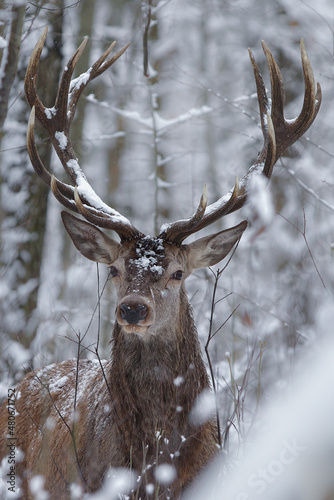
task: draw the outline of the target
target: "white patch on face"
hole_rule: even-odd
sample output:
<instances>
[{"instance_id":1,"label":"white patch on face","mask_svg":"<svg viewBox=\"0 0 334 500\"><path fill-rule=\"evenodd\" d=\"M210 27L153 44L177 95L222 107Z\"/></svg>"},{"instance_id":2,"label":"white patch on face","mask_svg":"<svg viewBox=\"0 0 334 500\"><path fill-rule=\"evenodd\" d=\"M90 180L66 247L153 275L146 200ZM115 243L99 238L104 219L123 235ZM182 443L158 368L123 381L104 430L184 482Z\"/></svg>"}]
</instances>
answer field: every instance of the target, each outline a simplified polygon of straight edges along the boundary
<instances>
[{"instance_id":1,"label":"white patch on face","mask_svg":"<svg viewBox=\"0 0 334 500\"><path fill-rule=\"evenodd\" d=\"M133 324L135 325L122 325L123 330L127 333L135 333L140 335L145 333L147 331L148 327L149 326L143 326L137 325Z\"/></svg>"}]
</instances>

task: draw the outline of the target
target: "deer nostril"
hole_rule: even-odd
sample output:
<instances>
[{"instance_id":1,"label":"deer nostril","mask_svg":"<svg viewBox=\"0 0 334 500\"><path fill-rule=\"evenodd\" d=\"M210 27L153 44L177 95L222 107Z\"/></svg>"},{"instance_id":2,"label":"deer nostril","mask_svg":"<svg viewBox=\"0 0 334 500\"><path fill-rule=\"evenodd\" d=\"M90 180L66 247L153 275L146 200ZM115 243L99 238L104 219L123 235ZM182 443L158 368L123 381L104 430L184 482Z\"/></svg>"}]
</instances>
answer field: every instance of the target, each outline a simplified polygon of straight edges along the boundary
<instances>
[{"instance_id":1,"label":"deer nostril","mask_svg":"<svg viewBox=\"0 0 334 500\"><path fill-rule=\"evenodd\" d=\"M141 305L132 307L127 304L122 304L120 307L120 314L121 318L131 325L136 324L141 320L143 320L147 317L148 311L148 307L145 305Z\"/></svg>"},{"instance_id":2,"label":"deer nostril","mask_svg":"<svg viewBox=\"0 0 334 500\"><path fill-rule=\"evenodd\" d=\"M141 305L141 307L140 305L138 309L139 311L139 316L141 320L145 319L148 313L148 309L147 306L143 305Z\"/></svg>"},{"instance_id":3,"label":"deer nostril","mask_svg":"<svg viewBox=\"0 0 334 500\"><path fill-rule=\"evenodd\" d=\"M125 319L127 314L130 309L130 307L124 304L123 303L120 307L120 314L122 319Z\"/></svg>"}]
</instances>

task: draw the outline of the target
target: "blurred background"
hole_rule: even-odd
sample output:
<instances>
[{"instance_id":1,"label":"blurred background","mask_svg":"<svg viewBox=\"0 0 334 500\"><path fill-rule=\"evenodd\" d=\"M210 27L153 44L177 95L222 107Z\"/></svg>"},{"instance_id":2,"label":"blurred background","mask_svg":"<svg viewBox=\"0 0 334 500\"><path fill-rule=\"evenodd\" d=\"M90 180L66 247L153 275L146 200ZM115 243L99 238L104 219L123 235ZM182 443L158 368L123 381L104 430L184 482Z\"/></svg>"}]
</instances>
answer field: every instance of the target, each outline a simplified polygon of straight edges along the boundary
<instances>
[{"instance_id":1,"label":"blurred background","mask_svg":"<svg viewBox=\"0 0 334 500\"><path fill-rule=\"evenodd\" d=\"M86 35L90 40L77 66L77 75L85 71L115 39L118 49L131 42L125 54L102 77L90 83L80 101L71 136L81 166L97 193L144 233L155 234L164 222L190 216L196 208L205 183L208 189L210 203L226 193L253 163L263 144L253 73L246 48L252 49L268 87L270 82L260 40L266 41L282 71L286 90L286 118L296 117L302 108L304 87L299 44L302 36L315 74L323 89L323 104L312 128L278 161L265 198L254 195L251 204L208 229L208 233L221 230L249 217L250 224L229 264L217 281L218 268L198 270L186 281L202 346L206 345L209 332L217 332L208 347L213 365L225 451L232 461L246 445L249 433L261 420L262 407L280 395L295 394L295 367L308 352L308 376L312 377L312 354L334 331L333 285L334 213L334 152L333 129L334 112L333 69L334 45L334 9L332 0L312 2L281 0L151 0L94 0L78 1L58 0L1 4L1 86L0 261L0 398L29 369L78 355L78 337L82 341L80 357L93 357L98 335L100 357L110 356L115 300L111 283L107 281L107 270L87 260L77 252L63 229L60 217L61 208L31 168L25 144L29 109L24 97L23 80L31 52L46 25L50 28L39 68L38 89L45 106L53 107L62 68ZM45 165L63 179L61 167L44 132L36 126L38 149ZM147 32L147 53L143 43L150 8L152 17ZM13 59L7 56L17 53L17 73ZM144 57L148 56L148 67L144 68Z\"/></svg>"}]
</instances>

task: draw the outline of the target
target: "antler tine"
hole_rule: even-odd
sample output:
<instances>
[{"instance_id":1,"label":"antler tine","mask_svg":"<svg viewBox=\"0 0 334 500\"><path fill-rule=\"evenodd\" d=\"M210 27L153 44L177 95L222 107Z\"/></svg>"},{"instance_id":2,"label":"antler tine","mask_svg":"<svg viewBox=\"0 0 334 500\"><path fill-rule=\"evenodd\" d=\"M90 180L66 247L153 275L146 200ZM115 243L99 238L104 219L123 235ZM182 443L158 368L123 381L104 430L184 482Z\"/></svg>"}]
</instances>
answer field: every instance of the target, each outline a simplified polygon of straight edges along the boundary
<instances>
[{"instance_id":1,"label":"antler tine","mask_svg":"<svg viewBox=\"0 0 334 500\"><path fill-rule=\"evenodd\" d=\"M275 163L286 149L299 139L308 129L315 119L320 108L322 96L319 82L316 90L313 72L305 47L303 39L301 39L300 46L305 88L303 105L301 113L293 120L287 121L284 116L284 85L280 70L265 42L262 42L263 50L266 56L270 74L272 93L272 109L271 114L276 136L276 154Z\"/></svg>"},{"instance_id":2,"label":"antler tine","mask_svg":"<svg viewBox=\"0 0 334 500\"><path fill-rule=\"evenodd\" d=\"M116 43L111 45L84 75L73 81L71 79L75 67L87 43L86 37L69 61L62 75L54 108L46 108L38 96L36 84L40 56L47 36L47 28L45 28L32 54L27 70L25 80L25 89L27 100L32 108L29 121L27 135L27 143L30 159L34 168L43 181L50 186L55 197L67 208L73 211L82 213L87 219L102 227L115 230L123 241L137 238L143 235L126 218L103 202L92 189L79 165L70 141L70 128L79 98L83 90L91 80L106 71L125 51L128 45L111 58L107 59ZM72 180L76 188L60 181L46 170L38 154L34 134L35 114L43 127L49 133L52 144L65 170Z\"/></svg>"},{"instance_id":3,"label":"antler tine","mask_svg":"<svg viewBox=\"0 0 334 500\"><path fill-rule=\"evenodd\" d=\"M233 190L222 197L215 203L207 207L200 218L193 216L186 220L177 221L163 226L159 236L178 245L190 235L211 224L222 217L239 209L244 205L247 197L247 187L250 176L261 173L270 178L275 164L286 148L299 139L308 129L316 118L321 102L321 86L317 83L317 92L315 87L313 71L305 49L303 40L301 40L301 54L305 86L305 90L303 107L299 116L293 120L287 121L284 117L284 88L283 79L278 66L266 44L262 41L262 45L267 61L271 82L271 99L272 103L271 110L262 76L250 48L249 53L254 73L257 91L264 145L255 162L240 181L240 185L236 184Z\"/></svg>"},{"instance_id":4,"label":"antler tine","mask_svg":"<svg viewBox=\"0 0 334 500\"><path fill-rule=\"evenodd\" d=\"M249 56L252 66L256 84L258 100L260 115L261 123L261 127L264 135L264 139L267 140L266 127L266 117L270 109L269 101L267 95L265 85L263 79L256 62L253 54L250 48L248 48Z\"/></svg>"},{"instance_id":5,"label":"antler tine","mask_svg":"<svg viewBox=\"0 0 334 500\"><path fill-rule=\"evenodd\" d=\"M47 171L39 156L35 141L34 133L35 117L35 105L31 111L28 123L27 134L27 146L31 162L36 172L39 176L51 189L55 197L62 205L71 210L78 213L81 212L75 202L75 188L72 186L61 181L52 174L52 175ZM102 218L106 221L109 220L107 215L103 214ZM90 209L94 211L94 207L89 207ZM106 227L106 222L104 222L103 227ZM82 206L81 199L80 202Z\"/></svg>"},{"instance_id":6,"label":"antler tine","mask_svg":"<svg viewBox=\"0 0 334 500\"><path fill-rule=\"evenodd\" d=\"M68 208L78 213L78 210L74 201L74 190L73 186L66 184L59 180L53 175L50 174L46 169L41 160L36 146L34 134L35 118L35 106L33 106L29 118L27 132L27 146L31 162L36 172L43 181L45 183L52 188L53 192L56 188L58 194L57 199L61 198L62 199L61 203Z\"/></svg>"},{"instance_id":7,"label":"antler tine","mask_svg":"<svg viewBox=\"0 0 334 500\"><path fill-rule=\"evenodd\" d=\"M53 194L58 201L66 208L67 208L72 211L79 213L79 209L78 209L74 200L72 200L72 196L74 199L74 189L72 186L68 185L66 186L71 189L70 194L69 196L64 195L61 188L60 189L61 182L52 174L50 177L50 186Z\"/></svg>"},{"instance_id":8,"label":"antler tine","mask_svg":"<svg viewBox=\"0 0 334 500\"><path fill-rule=\"evenodd\" d=\"M107 60L108 57L112 51L116 44L114 41L108 48L100 57L91 67L88 71L74 80L73 79L69 87L70 91L69 99L68 112L68 118L69 124L71 123L75 113L77 103L83 91L88 84L88 83L102 74L109 68L113 65L116 60L125 52L130 45L130 43L125 46L117 53L109 59ZM76 59L75 65L77 61Z\"/></svg>"},{"instance_id":9,"label":"antler tine","mask_svg":"<svg viewBox=\"0 0 334 500\"><path fill-rule=\"evenodd\" d=\"M57 116L60 124L65 124L67 131L68 132L76 110L76 106L74 106L72 110L68 104L69 97L69 93L71 82L72 76L78 61L82 54L86 46L88 41L88 37L85 37L81 44L73 55L69 60L63 73L61 77L56 100L54 108L57 110ZM86 85L81 86L79 97L80 96Z\"/></svg>"},{"instance_id":10,"label":"antler tine","mask_svg":"<svg viewBox=\"0 0 334 500\"><path fill-rule=\"evenodd\" d=\"M174 224L166 224L166 226L162 226L161 231L159 237L172 241L177 244L178 235L182 234L183 235L185 231L191 231L202 220L207 204L207 188L205 184L201 197L200 202L196 211L190 219L176 221ZM164 227L166 227L166 232L168 232L168 236L165 236L165 231ZM179 243L183 242L181 239Z\"/></svg>"},{"instance_id":11,"label":"antler tine","mask_svg":"<svg viewBox=\"0 0 334 500\"><path fill-rule=\"evenodd\" d=\"M211 224L231 211L239 196L239 184L237 177L233 191L229 193L215 204L211 205L207 208L207 191L205 185L205 195L203 191L197 211L189 219L181 220L162 226L159 237L173 244L180 245L182 241L192 234Z\"/></svg>"},{"instance_id":12,"label":"antler tine","mask_svg":"<svg viewBox=\"0 0 334 500\"><path fill-rule=\"evenodd\" d=\"M36 84L39 62L42 50L44 46L48 30L48 27L46 27L43 32L34 49L30 58L28 66L26 72L24 85L25 93L28 102L31 108L36 105L37 111L37 115L39 120L43 120L45 113L45 108L38 95L37 92Z\"/></svg>"}]
</instances>

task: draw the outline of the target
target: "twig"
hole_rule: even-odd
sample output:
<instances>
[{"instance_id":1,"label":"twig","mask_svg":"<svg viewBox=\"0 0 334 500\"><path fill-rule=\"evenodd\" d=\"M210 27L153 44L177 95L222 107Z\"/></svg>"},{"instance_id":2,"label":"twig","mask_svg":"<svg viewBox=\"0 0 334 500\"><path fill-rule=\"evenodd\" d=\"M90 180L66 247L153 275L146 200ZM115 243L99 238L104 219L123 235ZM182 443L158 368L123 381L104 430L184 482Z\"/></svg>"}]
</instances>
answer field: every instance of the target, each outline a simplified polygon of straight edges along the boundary
<instances>
[{"instance_id":1,"label":"twig","mask_svg":"<svg viewBox=\"0 0 334 500\"><path fill-rule=\"evenodd\" d=\"M309 187L298 178L293 170L284 165L285 164L281 161L282 164L285 169L289 174L297 183L299 185L308 193L313 197L320 203L332 211L334 211L334 205L332 205L325 200L320 197L314 190Z\"/></svg>"},{"instance_id":2,"label":"twig","mask_svg":"<svg viewBox=\"0 0 334 500\"><path fill-rule=\"evenodd\" d=\"M257 407L258 409L261 393L261 376L262 360L264 351L266 344L266 342L260 342L259 364L258 369L258 377L257 396Z\"/></svg>"},{"instance_id":3,"label":"twig","mask_svg":"<svg viewBox=\"0 0 334 500\"><path fill-rule=\"evenodd\" d=\"M207 340L205 347L206 356L208 361L212 382L213 389L215 397L216 413L217 428L218 438L218 442L220 447L222 446L221 433L218 402L217 395L217 391L214 373L213 367L210 356L209 349L209 345L212 338L212 334L213 320L215 305L216 294L219 280L222 273L223 272L218 269L216 274L212 271L215 277L215 280L213 290L211 305L211 309L209 323L210 325Z\"/></svg>"},{"instance_id":4,"label":"twig","mask_svg":"<svg viewBox=\"0 0 334 500\"><path fill-rule=\"evenodd\" d=\"M75 386L74 405L74 414L75 414L77 399L78 383L79 365L80 357L81 339L80 330L79 333L77 336L78 340L77 349L76 370ZM73 423L73 433L74 431L74 418Z\"/></svg>"},{"instance_id":5,"label":"twig","mask_svg":"<svg viewBox=\"0 0 334 500\"><path fill-rule=\"evenodd\" d=\"M314 258L307 239L306 234L306 217L304 209L303 210L303 217L304 219L303 230L299 229L295 224L285 217L280 213L278 213L278 214L303 236L304 241L307 249L310 256L315 269L322 284L324 288L328 294L330 298L332 298L330 293L321 275Z\"/></svg>"},{"instance_id":6,"label":"twig","mask_svg":"<svg viewBox=\"0 0 334 500\"><path fill-rule=\"evenodd\" d=\"M100 304L101 299L107 284L109 278L107 278L104 284L101 292L98 296L97 304L96 305L93 312L90 320L83 336L82 339L83 340L86 336L90 328L94 318L96 311L99 310ZM98 283L98 289L99 287L99 281Z\"/></svg>"},{"instance_id":7,"label":"twig","mask_svg":"<svg viewBox=\"0 0 334 500\"><path fill-rule=\"evenodd\" d=\"M95 349L95 353L99 362L103 377L109 394L111 402L112 402L112 396L110 388L106 377L105 373L100 356L99 355L97 347Z\"/></svg>"},{"instance_id":8,"label":"twig","mask_svg":"<svg viewBox=\"0 0 334 500\"><path fill-rule=\"evenodd\" d=\"M148 36L151 20L151 10L152 0L148 0L148 10L146 18L146 22L143 35L143 68L144 76L149 77L148 68Z\"/></svg>"},{"instance_id":9,"label":"twig","mask_svg":"<svg viewBox=\"0 0 334 500\"><path fill-rule=\"evenodd\" d=\"M229 264L240 242L240 238L234 247L230 257L225 265L222 270L218 269L216 274L211 268L209 268L215 278L213 291L211 305L209 324L209 330L207 340L205 347L205 351L208 363L211 376L213 389L215 397L218 440L219 446L222 447L222 441L219 411L216 383L214 373L213 367L210 356L209 350L209 346L212 339L221 329L232 316L239 306L237 306L234 310L218 329L214 332L212 332L213 326L213 320L215 309L216 304L220 302L223 299L216 300L216 294L219 280L222 274L226 268ZM227 294L225 297L229 296L231 294Z\"/></svg>"},{"instance_id":10,"label":"twig","mask_svg":"<svg viewBox=\"0 0 334 500\"><path fill-rule=\"evenodd\" d=\"M210 340L222 329L234 314L237 310L239 308L240 304L238 304L233 310L227 318L215 331L211 336L211 338ZM220 302L221 298L218 302L216 303Z\"/></svg>"},{"instance_id":11,"label":"twig","mask_svg":"<svg viewBox=\"0 0 334 500\"><path fill-rule=\"evenodd\" d=\"M97 275L97 285L98 305L98 323L97 342L96 351L98 351L100 339L100 335L101 319L101 313L100 294L100 279L99 268L99 264L97 261L96 265Z\"/></svg>"}]
</instances>

